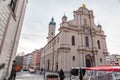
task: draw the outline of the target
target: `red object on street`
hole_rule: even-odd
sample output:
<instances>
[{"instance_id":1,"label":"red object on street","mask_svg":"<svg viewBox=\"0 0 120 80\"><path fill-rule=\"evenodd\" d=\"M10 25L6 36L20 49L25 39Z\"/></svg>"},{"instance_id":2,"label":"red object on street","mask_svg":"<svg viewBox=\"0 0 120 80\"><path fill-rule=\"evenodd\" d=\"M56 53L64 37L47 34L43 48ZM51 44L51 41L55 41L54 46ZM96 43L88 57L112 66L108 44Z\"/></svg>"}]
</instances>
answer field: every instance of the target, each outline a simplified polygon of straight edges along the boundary
<instances>
[{"instance_id":1,"label":"red object on street","mask_svg":"<svg viewBox=\"0 0 120 80\"><path fill-rule=\"evenodd\" d=\"M15 67L16 72L17 72L21 71L22 67L23 66L17 65Z\"/></svg>"},{"instance_id":2,"label":"red object on street","mask_svg":"<svg viewBox=\"0 0 120 80\"><path fill-rule=\"evenodd\" d=\"M85 69L87 70L91 70L104 71L111 71L116 72L120 72L120 66L100 66L96 67L89 67Z\"/></svg>"}]
</instances>

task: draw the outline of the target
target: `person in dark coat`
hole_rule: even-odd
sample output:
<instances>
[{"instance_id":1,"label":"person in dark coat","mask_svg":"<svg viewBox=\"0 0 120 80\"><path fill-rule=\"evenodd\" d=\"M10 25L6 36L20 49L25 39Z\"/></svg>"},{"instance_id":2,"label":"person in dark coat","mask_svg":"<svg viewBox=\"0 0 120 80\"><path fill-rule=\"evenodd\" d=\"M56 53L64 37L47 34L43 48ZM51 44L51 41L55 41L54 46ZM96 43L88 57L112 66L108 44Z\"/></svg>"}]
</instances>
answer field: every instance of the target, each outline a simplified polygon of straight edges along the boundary
<instances>
[{"instance_id":1,"label":"person in dark coat","mask_svg":"<svg viewBox=\"0 0 120 80\"><path fill-rule=\"evenodd\" d=\"M64 80L65 76L63 70L61 69L59 73L60 80Z\"/></svg>"},{"instance_id":2,"label":"person in dark coat","mask_svg":"<svg viewBox=\"0 0 120 80\"><path fill-rule=\"evenodd\" d=\"M8 80L15 80L16 76L16 61L13 61L12 68L10 76Z\"/></svg>"}]
</instances>

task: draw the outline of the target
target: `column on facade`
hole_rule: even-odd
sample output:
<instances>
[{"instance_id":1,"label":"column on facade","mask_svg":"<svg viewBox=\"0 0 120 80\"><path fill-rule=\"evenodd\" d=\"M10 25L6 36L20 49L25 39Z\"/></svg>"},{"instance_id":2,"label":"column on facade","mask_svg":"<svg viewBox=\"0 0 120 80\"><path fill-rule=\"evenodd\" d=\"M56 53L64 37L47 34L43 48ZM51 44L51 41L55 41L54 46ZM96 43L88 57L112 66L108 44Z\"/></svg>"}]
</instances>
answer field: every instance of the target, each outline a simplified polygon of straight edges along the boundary
<instances>
[{"instance_id":1,"label":"column on facade","mask_svg":"<svg viewBox=\"0 0 120 80\"><path fill-rule=\"evenodd\" d=\"M84 53L85 43L84 36L81 31L80 38L80 42L81 40L80 45L81 49L80 54L81 52L81 59L83 59L79 62L81 62L83 67L85 66L85 53L84 55L85 51Z\"/></svg>"},{"instance_id":2,"label":"column on facade","mask_svg":"<svg viewBox=\"0 0 120 80\"><path fill-rule=\"evenodd\" d=\"M82 48L85 48L85 35L83 33L81 37L82 39Z\"/></svg>"},{"instance_id":3,"label":"column on facade","mask_svg":"<svg viewBox=\"0 0 120 80\"><path fill-rule=\"evenodd\" d=\"M93 49L96 50L96 42L95 35L94 33L92 37L93 39Z\"/></svg>"},{"instance_id":4,"label":"column on facade","mask_svg":"<svg viewBox=\"0 0 120 80\"><path fill-rule=\"evenodd\" d=\"M55 50L54 55L54 71L56 71L56 67L57 59L57 54Z\"/></svg>"},{"instance_id":5,"label":"column on facade","mask_svg":"<svg viewBox=\"0 0 120 80\"><path fill-rule=\"evenodd\" d=\"M98 56L96 52L94 53L95 55L95 66L98 66Z\"/></svg>"},{"instance_id":6,"label":"column on facade","mask_svg":"<svg viewBox=\"0 0 120 80\"><path fill-rule=\"evenodd\" d=\"M69 57L68 52L67 54L63 48L60 54L59 52L58 63L58 70L63 69L65 71L69 71L69 64L70 66L69 61Z\"/></svg>"},{"instance_id":7,"label":"column on facade","mask_svg":"<svg viewBox=\"0 0 120 80\"><path fill-rule=\"evenodd\" d=\"M77 21L78 29L82 28L81 27L81 14L76 16L79 16L77 17Z\"/></svg>"},{"instance_id":8,"label":"column on facade","mask_svg":"<svg viewBox=\"0 0 120 80\"><path fill-rule=\"evenodd\" d=\"M62 64L61 65L63 70L66 71L66 55L64 54L66 54L64 49L63 48L62 57Z\"/></svg>"},{"instance_id":9,"label":"column on facade","mask_svg":"<svg viewBox=\"0 0 120 80\"><path fill-rule=\"evenodd\" d=\"M106 41L105 36L102 37L103 50L104 61L106 61L104 63L107 64L106 62L107 50Z\"/></svg>"},{"instance_id":10,"label":"column on facade","mask_svg":"<svg viewBox=\"0 0 120 80\"><path fill-rule=\"evenodd\" d=\"M105 49L105 44L104 39L105 39L102 35L101 39L102 37L101 42L102 45L101 46L104 51Z\"/></svg>"},{"instance_id":11,"label":"column on facade","mask_svg":"<svg viewBox=\"0 0 120 80\"><path fill-rule=\"evenodd\" d=\"M85 55L86 57L85 52L85 51L82 53L83 57L83 67L87 66L86 65L86 60Z\"/></svg>"},{"instance_id":12,"label":"column on facade","mask_svg":"<svg viewBox=\"0 0 120 80\"><path fill-rule=\"evenodd\" d=\"M102 49L107 50L107 48L105 36L104 36L102 40L103 40L103 46L104 48Z\"/></svg>"},{"instance_id":13,"label":"column on facade","mask_svg":"<svg viewBox=\"0 0 120 80\"><path fill-rule=\"evenodd\" d=\"M63 61L62 56L62 52L60 52L58 58L58 70L59 70L64 67L61 66L63 66L62 59Z\"/></svg>"},{"instance_id":14,"label":"column on facade","mask_svg":"<svg viewBox=\"0 0 120 80\"><path fill-rule=\"evenodd\" d=\"M80 64L81 62L81 67L85 67L86 66L85 63L85 55L83 50L80 55L82 57L80 57L81 59Z\"/></svg>"},{"instance_id":15,"label":"column on facade","mask_svg":"<svg viewBox=\"0 0 120 80\"><path fill-rule=\"evenodd\" d=\"M83 43L82 40L83 42L82 37L82 31L79 31L78 34L78 48L82 48L83 47Z\"/></svg>"},{"instance_id":16,"label":"column on facade","mask_svg":"<svg viewBox=\"0 0 120 80\"><path fill-rule=\"evenodd\" d=\"M96 48L96 40L95 40L95 34L94 33L92 33L92 37L91 37L91 40L93 40L93 41L91 41L92 43L91 44L92 44L93 51L92 52L94 52L92 54L94 59L93 59L94 61L93 62L95 67L97 65L98 61L97 60L98 59L96 55L97 55L97 52L96 52L97 48ZM92 31L93 32L93 31Z\"/></svg>"},{"instance_id":17,"label":"column on facade","mask_svg":"<svg viewBox=\"0 0 120 80\"><path fill-rule=\"evenodd\" d=\"M57 67L55 66L58 65L58 54L55 50L54 55L54 70L55 72Z\"/></svg>"}]
</instances>

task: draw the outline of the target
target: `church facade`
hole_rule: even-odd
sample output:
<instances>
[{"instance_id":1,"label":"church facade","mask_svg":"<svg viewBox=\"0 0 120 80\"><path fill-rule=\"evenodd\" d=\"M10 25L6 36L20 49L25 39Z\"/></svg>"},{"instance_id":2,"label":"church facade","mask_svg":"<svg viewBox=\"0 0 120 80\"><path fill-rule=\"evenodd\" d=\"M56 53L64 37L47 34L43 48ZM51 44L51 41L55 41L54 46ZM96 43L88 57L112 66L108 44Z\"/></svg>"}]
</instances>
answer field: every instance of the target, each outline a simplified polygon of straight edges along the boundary
<instances>
[{"instance_id":1,"label":"church facade","mask_svg":"<svg viewBox=\"0 0 120 80\"><path fill-rule=\"evenodd\" d=\"M48 71L57 71L61 69L62 69L65 71L71 71L69 70L73 67L89 67L101 65L106 65L106 57L108 54L108 52L106 42L106 35L105 35L101 25L100 24L96 25L95 26L94 19L93 10L88 10L84 4L79 9L73 12L74 14L74 19L72 20L67 20L67 16L65 14L62 18L62 22L60 25L59 32L56 36L55 34L56 22L55 24L54 18L52 18L50 23L49 24L49 28L48 35L47 40L48 38L48 43L44 46L41 57L41 67L43 67Z\"/></svg>"}]
</instances>

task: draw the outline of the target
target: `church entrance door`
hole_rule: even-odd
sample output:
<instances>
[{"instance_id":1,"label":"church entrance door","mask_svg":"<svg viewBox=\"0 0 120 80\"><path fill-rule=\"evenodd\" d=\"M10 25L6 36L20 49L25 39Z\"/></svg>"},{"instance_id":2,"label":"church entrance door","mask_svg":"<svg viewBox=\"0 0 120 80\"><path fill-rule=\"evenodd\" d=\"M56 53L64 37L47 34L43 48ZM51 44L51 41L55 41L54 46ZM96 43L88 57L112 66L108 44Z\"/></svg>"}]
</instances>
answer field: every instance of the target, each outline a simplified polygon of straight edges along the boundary
<instances>
[{"instance_id":1,"label":"church entrance door","mask_svg":"<svg viewBox=\"0 0 120 80\"><path fill-rule=\"evenodd\" d=\"M89 59L86 59L86 67L91 67L91 63Z\"/></svg>"},{"instance_id":2,"label":"church entrance door","mask_svg":"<svg viewBox=\"0 0 120 80\"><path fill-rule=\"evenodd\" d=\"M86 65L86 67L91 67L92 65L92 59L91 55L87 54L85 57Z\"/></svg>"}]
</instances>

